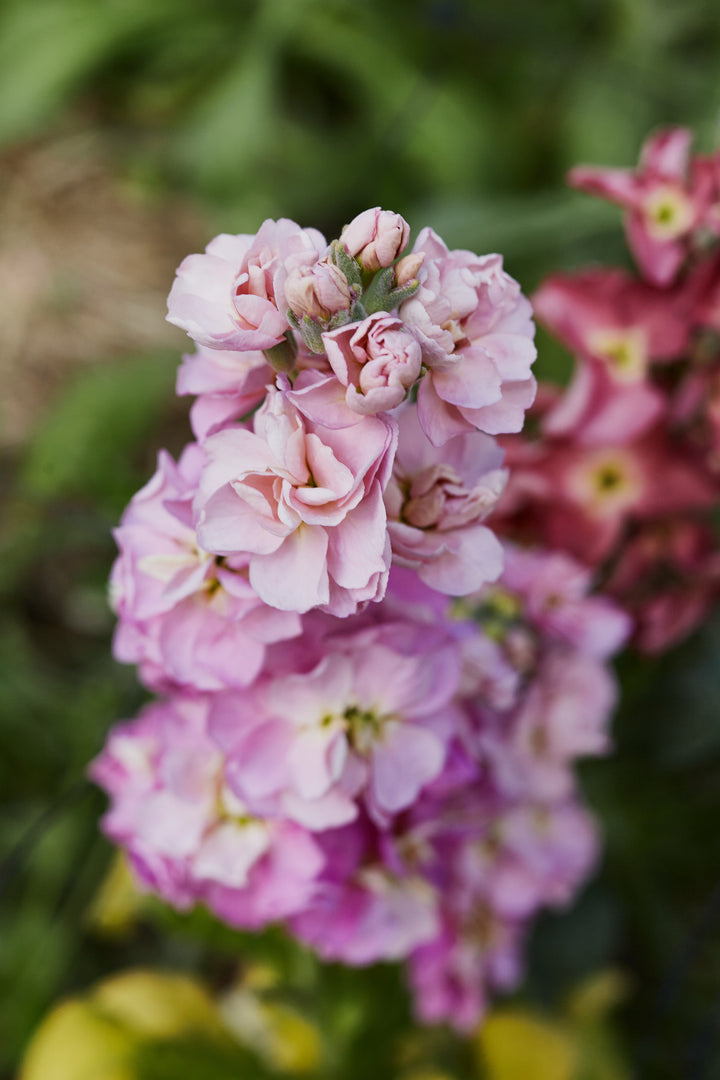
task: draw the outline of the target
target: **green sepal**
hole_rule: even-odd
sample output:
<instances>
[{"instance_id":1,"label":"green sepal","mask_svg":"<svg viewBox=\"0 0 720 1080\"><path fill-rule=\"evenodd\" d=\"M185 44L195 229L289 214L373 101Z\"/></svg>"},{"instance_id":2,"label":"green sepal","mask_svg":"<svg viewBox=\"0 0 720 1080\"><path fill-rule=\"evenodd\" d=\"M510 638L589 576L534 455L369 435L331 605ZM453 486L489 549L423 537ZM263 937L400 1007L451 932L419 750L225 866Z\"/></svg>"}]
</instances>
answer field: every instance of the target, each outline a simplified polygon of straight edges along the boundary
<instances>
[{"instance_id":1,"label":"green sepal","mask_svg":"<svg viewBox=\"0 0 720 1080\"><path fill-rule=\"evenodd\" d=\"M280 372L290 372L296 367L297 345L292 332L288 331L277 345L263 351L266 358L275 371Z\"/></svg>"},{"instance_id":2,"label":"green sepal","mask_svg":"<svg viewBox=\"0 0 720 1080\"><path fill-rule=\"evenodd\" d=\"M419 287L419 279L403 287L391 290L388 294L386 300L387 306L387 310L391 310L398 306L407 299L414 295Z\"/></svg>"},{"instance_id":3,"label":"green sepal","mask_svg":"<svg viewBox=\"0 0 720 1080\"><path fill-rule=\"evenodd\" d=\"M368 314L388 309L388 298L391 293L395 275L394 267L390 266L377 272L363 296L363 304Z\"/></svg>"},{"instance_id":4,"label":"green sepal","mask_svg":"<svg viewBox=\"0 0 720 1080\"><path fill-rule=\"evenodd\" d=\"M342 272L345 276L350 286L362 290L362 268L359 262L349 254L347 250L340 240L334 240L331 245L331 256L335 264Z\"/></svg>"},{"instance_id":5,"label":"green sepal","mask_svg":"<svg viewBox=\"0 0 720 1080\"><path fill-rule=\"evenodd\" d=\"M300 327L301 332L306 345L313 353L320 354L324 353L325 349L322 340L322 330L318 323L308 315L304 315Z\"/></svg>"},{"instance_id":6,"label":"green sepal","mask_svg":"<svg viewBox=\"0 0 720 1080\"><path fill-rule=\"evenodd\" d=\"M368 316L368 312L365 307L363 301L357 300L353 305L350 314L350 320L356 322L365 320Z\"/></svg>"}]
</instances>

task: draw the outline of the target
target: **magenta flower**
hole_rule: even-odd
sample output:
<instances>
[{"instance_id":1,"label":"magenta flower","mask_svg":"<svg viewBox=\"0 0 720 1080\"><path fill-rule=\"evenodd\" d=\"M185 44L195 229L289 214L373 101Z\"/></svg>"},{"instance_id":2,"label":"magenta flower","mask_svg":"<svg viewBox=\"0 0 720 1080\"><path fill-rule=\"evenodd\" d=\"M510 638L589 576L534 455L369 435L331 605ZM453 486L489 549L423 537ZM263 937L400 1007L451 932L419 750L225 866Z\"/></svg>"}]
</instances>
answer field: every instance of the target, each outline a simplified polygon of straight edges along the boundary
<instances>
[{"instance_id":1,"label":"magenta flower","mask_svg":"<svg viewBox=\"0 0 720 1080\"><path fill-rule=\"evenodd\" d=\"M397 440L395 421L385 416L360 418L337 399L324 408L327 380L299 379L293 391L286 381L279 380L280 389L269 388L265 403L254 418L254 431L239 429L220 431L204 444L210 462L200 480L196 504L198 535L204 547L220 556L248 556L250 583L264 602L280 610L305 612L318 605L334 614L350 614L363 601L380 599L384 595L390 556L382 493L387 483ZM326 417L326 424L308 417Z\"/></svg>"},{"instance_id":2,"label":"magenta flower","mask_svg":"<svg viewBox=\"0 0 720 1080\"><path fill-rule=\"evenodd\" d=\"M531 304L520 292L517 282L504 272L500 255L477 256L468 251L449 251L441 239L428 227L421 232L413 250L426 256L418 274L420 285L418 292L401 306L400 316L419 338L428 372L419 384L418 409L423 430L434 445L443 445L449 438L477 429L493 434L519 430L536 391L530 369L536 355Z\"/></svg>"},{"instance_id":3,"label":"magenta flower","mask_svg":"<svg viewBox=\"0 0 720 1080\"><path fill-rule=\"evenodd\" d=\"M286 313L285 282L292 269L313 265L324 253L327 245L321 234L313 229L303 229L288 219L273 220L267 219L255 236L221 234L209 243L204 254L189 255L181 264L168 299L168 321L184 330L198 343L215 349L247 351L268 349L280 343L289 327Z\"/></svg>"}]
</instances>

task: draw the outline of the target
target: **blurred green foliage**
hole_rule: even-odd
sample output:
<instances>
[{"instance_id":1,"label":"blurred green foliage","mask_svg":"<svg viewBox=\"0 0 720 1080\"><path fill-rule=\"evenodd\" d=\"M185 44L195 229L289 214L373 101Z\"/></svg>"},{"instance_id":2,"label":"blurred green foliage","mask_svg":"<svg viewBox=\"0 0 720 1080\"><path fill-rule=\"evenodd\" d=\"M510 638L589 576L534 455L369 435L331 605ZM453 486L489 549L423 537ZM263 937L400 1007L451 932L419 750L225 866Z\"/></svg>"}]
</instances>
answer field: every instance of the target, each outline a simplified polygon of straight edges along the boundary
<instances>
[{"instance_id":1,"label":"blurred green foliage","mask_svg":"<svg viewBox=\"0 0 720 1080\"><path fill-rule=\"evenodd\" d=\"M0 151L8 157L65 132L98 131L119 178L150 201L183 197L203 215L209 231L254 231L265 216L289 216L333 234L359 210L377 203L403 212L416 227L429 222L452 246L504 251L509 268L529 291L550 269L625 258L616 212L563 189L564 170L578 161L631 165L647 130L662 123L690 123L703 150L715 145L720 97L720 21L715 0L506 0L502 3L455 0L127 0L5 0L0 10ZM113 555L111 530L129 497L148 477L159 445L176 451L187 436L172 391L175 357L162 353L88 366L40 416L28 445L6 451L0 497L0 800L0 1076L10 1076L31 1031L52 1003L112 971L139 963L198 972L221 987L238 961L281 964L286 992L313 1011L335 1052L323 1075L366 1080L433 1067L459 1079L478 1075L467 1045L441 1031L413 1032L398 974L392 967L356 972L321 966L275 933L255 938L227 932L202 913L181 917L154 905L125 939L102 938L88 921L88 910L108 864L110 850L96 830L103 799L83 781L85 767L116 718L133 715L144 697L132 672L112 663L105 581ZM570 912L541 918L532 937L526 1001L554 1009L577 980L609 965L626 971L632 988L614 1034L643 1078L720 1077L716 1004L720 990L720 674L720 619L661 664L626 659L615 757L584 769L585 788L606 829L606 858L600 875ZM222 1051L198 1064L191 1048L148 1051L147 1079L232 1076ZM540 371L562 374L568 361L542 335Z\"/></svg>"}]
</instances>

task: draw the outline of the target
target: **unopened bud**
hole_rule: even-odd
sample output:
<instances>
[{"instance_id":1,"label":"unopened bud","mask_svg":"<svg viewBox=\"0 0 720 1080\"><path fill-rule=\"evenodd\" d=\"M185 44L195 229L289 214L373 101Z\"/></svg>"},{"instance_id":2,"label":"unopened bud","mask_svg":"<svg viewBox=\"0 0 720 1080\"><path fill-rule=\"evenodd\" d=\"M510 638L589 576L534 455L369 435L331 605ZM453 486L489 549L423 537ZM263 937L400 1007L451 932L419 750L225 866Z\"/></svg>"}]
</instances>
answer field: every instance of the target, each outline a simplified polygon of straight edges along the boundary
<instances>
[{"instance_id":1,"label":"unopened bud","mask_svg":"<svg viewBox=\"0 0 720 1080\"><path fill-rule=\"evenodd\" d=\"M396 287L404 287L414 282L417 278L418 273L425 259L425 254L421 252L407 255L400 259L395 266Z\"/></svg>"},{"instance_id":2,"label":"unopened bud","mask_svg":"<svg viewBox=\"0 0 720 1080\"><path fill-rule=\"evenodd\" d=\"M340 311L350 309L353 297L345 275L329 258L325 257L309 267L296 267L289 274L285 284L285 295L288 306L298 319L302 320L306 317L323 322L327 322Z\"/></svg>"},{"instance_id":3,"label":"unopened bud","mask_svg":"<svg viewBox=\"0 0 720 1080\"><path fill-rule=\"evenodd\" d=\"M373 272L391 266L395 259L406 247L409 239L409 225L401 215L376 207L363 212L344 228L340 239L350 255L357 258L365 271Z\"/></svg>"}]
</instances>

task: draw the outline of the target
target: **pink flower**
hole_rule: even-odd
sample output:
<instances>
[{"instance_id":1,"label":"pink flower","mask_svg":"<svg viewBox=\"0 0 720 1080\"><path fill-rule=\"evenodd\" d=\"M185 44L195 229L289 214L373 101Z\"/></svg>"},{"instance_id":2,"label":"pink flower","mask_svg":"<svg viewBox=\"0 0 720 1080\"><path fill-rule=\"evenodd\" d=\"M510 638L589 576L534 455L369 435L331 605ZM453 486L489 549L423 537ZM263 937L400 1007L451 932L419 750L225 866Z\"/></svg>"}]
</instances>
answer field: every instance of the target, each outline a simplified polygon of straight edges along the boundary
<instances>
[{"instance_id":1,"label":"pink flower","mask_svg":"<svg viewBox=\"0 0 720 1080\"><path fill-rule=\"evenodd\" d=\"M333 637L324 642L324 657L312 670L263 680L244 704L230 696L213 721L213 734L228 751L232 762L230 781L236 794L258 812L273 811L314 830L325 830L357 820L361 798L374 821L381 825L413 803L421 789L442 771L446 744L458 716L450 703L459 679L459 653L450 639L425 626L422 642L406 640L408 628L401 624ZM254 716L252 728L240 728L236 717L242 713Z\"/></svg>"},{"instance_id":2,"label":"pink flower","mask_svg":"<svg viewBox=\"0 0 720 1080\"><path fill-rule=\"evenodd\" d=\"M195 437L200 440L251 412L265 397L267 385L274 380L275 373L261 351L238 352L230 350L210 349L199 345L194 354L185 355L177 376L176 391L178 395L194 394L199 396L191 409L190 418Z\"/></svg>"},{"instance_id":3,"label":"pink flower","mask_svg":"<svg viewBox=\"0 0 720 1080\"><path fill-rule=\"evenodd\" d=\"M505 547L505 562L501 585L522 599L524 617L544 634L602 661L618 652L627 641L632 628L630 617L606 596L590 595L593 582L592 573L566 554L556 551L526 550L507 543Z\"/></svg>"},{"instance_id":4,"label":"pink flower","mask_svg":"<svg viewBox=\"0 0 720 1080\"><path fill-rule=\"evenodd\" d=\"M487 582L496 580L502 570L502 547L492 531L481 523L493 510L505 484L506 474L501 468L503 453L491 438L477 432L452 438L439 450L432 446L422 431L415 406L409 405L398 411L399 441L393 474L385 495L394 562L415 569L422 581L441 592L458 596L473 592Z\"/></svg>"},{"instance_id":5,"label":"pink flower","mask_svg":"<svg viewBox=\"0 0 720 1080\"><path fill-rule=\"evenodd\" d=\"M285 296L287 304L297 318L301 320L306 317L325 322L329 320L339 312L349 310L352 304L353 297L345 275L332 261L329 257L324 257L314 264L292 268L285 283Z\"/></svg>"},{"instance_id":6,"label":"pink flower","mask_svg":"<svg viewBox=\"0 0 720 1080\"><path fill-rule=\"evenodd\" d=\"M372 272L391 266L397 256L406 248L409 238L409 224L398 214L377 207L365 211L354 218L352 222L344 227L340 240L350 255L357 258L365 271Z\"/></svg>"},{"instance_id":7,"label":"pink flower","mask_svg":"<svg viewBox=\"0 0 720 1080\"><path fill-rule=\"evenodd\" d=\"M193 443L187 447L177 465L164 451L159 456L157 472L144 488L134 496L114 534L120 550L111 578L112 601L119 617L114 643L115 656L124 662L139 663L143 680L153 689L166 689L181 685L207 690L250 685L262 666L266 644L301 633L298 615L271 609L261 601L247 580L247 559L242 557L220 561L200 547L192 523L192 503L204 462L202 450Z\"/></svg>"},{"instance_id":8,"label":"pink flower","mask_svg":"<svg viewBox=\"0 0 720 1080\"><path fill-rule=\"evenodd\" d=\"M644 652L651 654L661 653L687 636L704 620L720 594L720 555L715 532L707 521L678 518L646 523L626 542L607 582L606 589L631 611L637 623L634 644Z\"/></svg>"},{"instance_id":9,"label":"pink flower","mask_svg":"<svg viewBox=\"0 0 720 1080\"><path fill-rule=\"evenodd\" d=\"M689 339L697 297L697 286L684 284L670 291L661 291L620 269L595 268L572 274L554 274L545 279L533 297L533 306L537 317L574 352L579 352L604 364L613 379L626 385L644 378L650 362L674 360L682 356Z\"/></svg>"},{"instance_id":10,"label":"pink flower","mask_svg":"<svg viewBox=\"0 0 720 1080\"><path fill-rule=\"evenodd\" d=\"M352 882L319 884L311 905L292 920L291 929L300 940L312 946L321 958L327 961L338 961L355 966L363 966L377 962L403 959L421 944L432 939L438 931L437 894L421 876L396 879L381 867L370 866L363 869Z\"/></svg>"},{"instance_id":11,"label":"pink flower","mask_svg":"<svg viewBox=\"0 0 720 1080\"><path fill-rule=\"evenodd\" d=\"M478 428L491 434L521 430L525 412L535 396L535 382L529 370L537 354L533 343L534 329L529 301L521 294L517 282L504 272L500 255L477 256L467 251L450 251L430 228L422 230L413 250L426 256L418 274L420 285L418 292L401 306L400 316L419 338L428 372L419 387L418 410L423 429L434 445L441 445L452 437Z\"/></svg>"},{"instance_id":12,"label":"pink flower","mask_svg":"<svg viewBox=\"0 0 720 1080\"><path fill-rule=\"evenodd\" d=\"M572 186L615 202L627 209L626 230L629 245L644 276L661 288L670 285L677 275L688 254L688 239L704 217L713 194L707 182L710 178L706 173L692 168L689 155L691 134L685 127L661 130L649 138L643 146L638 170L606 169L581 166L572 169L567 179Z\"/></svg>"},{"instance_id":13,"label":"pink flower","mask_svg":"<svg viewBox=\"0 0 720 1080\"><path fill-rule=\"evenodd\" d=\"M269 388L265 403L254 418L254 431L238 429L220 431L204 444L210 462L201 477L196 504L198 536L205 549L222 556L248 556L250 584L266 603L281 610L305 612L318 605L336 615L352 613L361 602L380 599L384 594L390 557L383 497L393 460L397 435L394 421L384 416L360 418L330 394L330 407L324 408L328 380L299 377L292 391L287 381L279 380L280 389ZM327 424L310 419L308 415L326 417Z\"/></svg>"},{"instance_id":14,"label":"pink flower","mask_svg":"<svg viewBox=\"0 0 720 1080\"><path fill-rule=\"evenodd\" d=\"M606 666L589 656L569 650L554 649L544 657L522 701L509 718L503 716L497 735L483 740L493 765L496 782L506 796L514 798L529 797L549 803L568 798L574 790L573 763L577 757L604 755L610 748L608 721L617 700L616 682Z\"/></svg>"},{"instance_id":15,"label":"pink flower","mask_svg":"<svg viewBox=\"0 0 720 1080\"><path fill-rule=\"evenodd\" d=\"M303 229L288 219L273 220L267 219L255 236L222 234L209 243L204 254L190 255L181 263L168 299L168 321L184 330L198 343L215 349L247 351L270 349L281 341L289 327L286 315L285 282L292 269L314 264L327 248L324 238L315 229Z\"/></svg>"},{"instance_id":16,"label":"pink flower","mask_svg":"<svg viewBox=\"0 0 720 1080\"><path fill-rule=\"evenodd\" d=\"M371 315L362 322L349 324L322 335L328 361L341 384L347 388L345 398L348 406L356 412L364 415L387 411L398 406L420 374L421 362L421 349L417 340L407 331L399 318L382 312Z\"/></svg>"},{"instance_id":17,"label":"pink flower","mask_svg":"<svg viewBox=\"0 0 720 1080\"><path fill-rule=\"evenodd\" d=\"M110 794L111 806L103 821L104 832L126 849L139 882L157 892L177 907L185 908L200 900L236 926L257 927L287 916L306 906L324 859L312 837L293 823L254 818L225 784L223 755L207 734L208 698L187 697L147 707L136 721L115 727L104 750L91 766L91 777Z\"/></svg>"}]
</instances>

